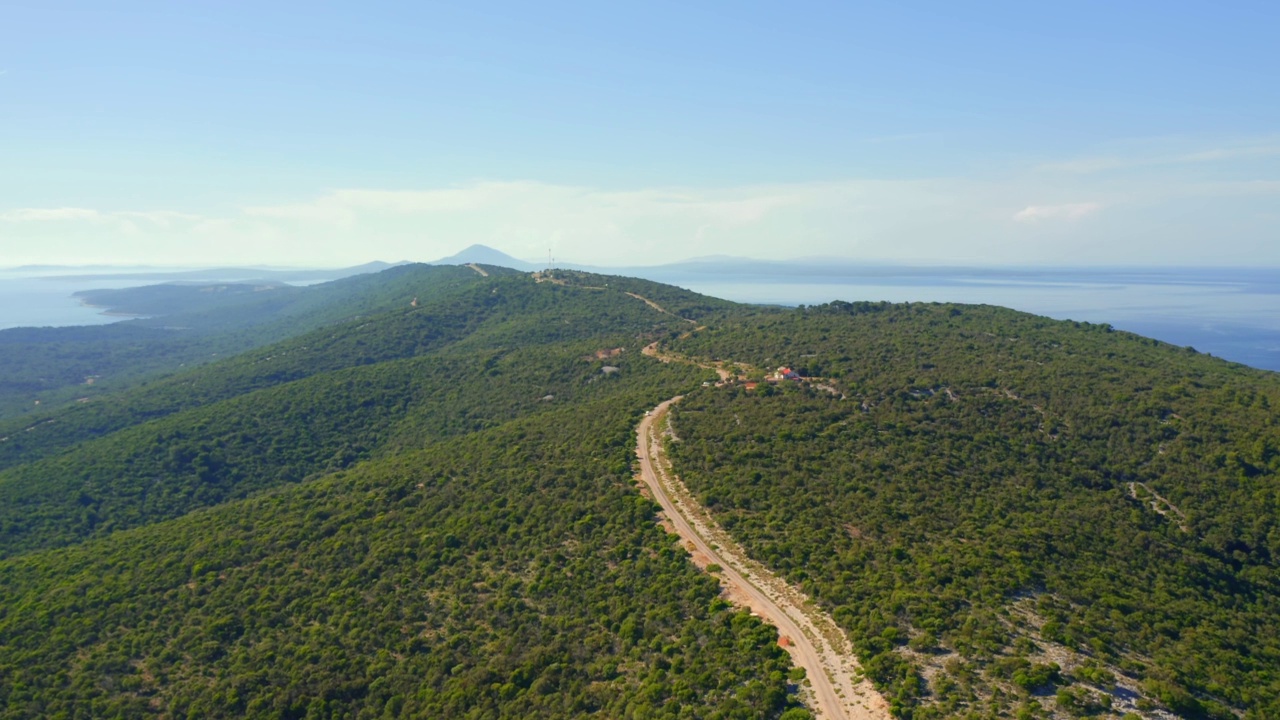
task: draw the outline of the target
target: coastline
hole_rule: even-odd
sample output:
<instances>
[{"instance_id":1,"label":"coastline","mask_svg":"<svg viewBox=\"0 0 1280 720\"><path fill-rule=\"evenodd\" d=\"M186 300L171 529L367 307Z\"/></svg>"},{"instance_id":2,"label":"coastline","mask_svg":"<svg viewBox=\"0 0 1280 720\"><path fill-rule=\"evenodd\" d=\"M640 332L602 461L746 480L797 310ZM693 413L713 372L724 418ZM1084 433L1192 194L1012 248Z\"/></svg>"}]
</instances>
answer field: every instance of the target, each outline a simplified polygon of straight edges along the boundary
<instances>
[{"instance_id":1,"label":"coastline","mask_svg":"<svg viewBox=\"0 0 1280 720\"><path fill-rule=\"evenodd\" d=\"M77 300L80 306L97 310L101 308L101 312L95 314L106 317L114 317L122 319L139 319L151 317L147 315L112 309L111 306L92 303L79 296L79 291L70 295Z\"/></svg>"},{"instance_id":2,"label":"coastline","mask_svg":"<svg viewBox=\"0 0 1280 720\"><path fill-rule=\"evenodd\" d=\"M42 328L103 325L121 321L128 318L120 315L103 315L104 311L112 312L111 308L100 308L89 305L74 296L74 291L84 289L63 283L52 283L40 278L0 278L0 330L22 328Z\"/></svg>"}]
</instances>

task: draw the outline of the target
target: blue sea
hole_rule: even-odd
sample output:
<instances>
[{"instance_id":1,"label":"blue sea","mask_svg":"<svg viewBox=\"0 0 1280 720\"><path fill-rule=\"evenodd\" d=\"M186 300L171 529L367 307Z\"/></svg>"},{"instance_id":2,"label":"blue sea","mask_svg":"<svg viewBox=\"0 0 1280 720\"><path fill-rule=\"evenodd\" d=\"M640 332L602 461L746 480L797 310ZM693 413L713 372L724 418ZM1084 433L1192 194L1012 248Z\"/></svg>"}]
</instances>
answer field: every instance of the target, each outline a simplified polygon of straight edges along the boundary
<instances>
[{"instance_id":1,"label":"blue sea","mask_svg":"<svg viewBox=\"0 0 1280 720\"><path fill-rule=\"evenodd\" d=\"M137 281L97 281L87 285L82 281L35 277L22 278L0 277L0 329L24 326L38 326L98 325L117 321L123 318L103 315L101 309L84 306L71 294L81 290L101 288L118 288L138 285Z\"/></svg>"},{"instance_id":2,"label":"blue sea","mask_svg":"<svg viewBox=\"0 0 1280 720\"><path fill-rule=\"evenodd\" d=\"M130 318L105 314L102 309L83 305L73 294L79 291L99 289L116 289L167 282L165 278L147 280L136 277L114 277L109 274L83 275L25 274L11 270L0 270L0 330L16 327L54 327L109 324ZM201 276L198 271L182 271L181 282L222 282L253 279L252 271L230 276L223 271ZM288 280L289 284L304 285L322 282L325 278L298 277Z\"/></svg>"},{"instance_id":3,"label":"blue sea","mask_svg":"<svg viewBox=\"0 0 1280 720\"><path fill-rule=\"evenodd\" d=\"M912 268L879 267L848 269L828 267L774 266L769 269L737 273L721 270L714 272L671 271L653 267L640 275L735 301L786 305L817 304L834 300L864 300L956 302L999 305L1055 318L1102 323L1259 368L1280 371L1280 269L1124 269L1052 270ZM123 319L83 305L71 295L79 290L140 285L138 279L0 276L0 329L21 326L62 326L110 323Z\"/></svg>"},{"instance_id":4,"label":"blue sea","mask_svg":"<svg viewBox=\"0 0 1280 720\"><path fill-rule=\"evenodd\" d=\"M846 272L832 268L805 273L745 273L741 274L655 273L650 277L709 295L742 302L790 305L810 305L833 301L950 302L997 305L1055 318L1102 323L1262 369L1280 371L1280 269L1198 269L1017 270L933 269L885 267Z\"/></svg>"}]
</instances>

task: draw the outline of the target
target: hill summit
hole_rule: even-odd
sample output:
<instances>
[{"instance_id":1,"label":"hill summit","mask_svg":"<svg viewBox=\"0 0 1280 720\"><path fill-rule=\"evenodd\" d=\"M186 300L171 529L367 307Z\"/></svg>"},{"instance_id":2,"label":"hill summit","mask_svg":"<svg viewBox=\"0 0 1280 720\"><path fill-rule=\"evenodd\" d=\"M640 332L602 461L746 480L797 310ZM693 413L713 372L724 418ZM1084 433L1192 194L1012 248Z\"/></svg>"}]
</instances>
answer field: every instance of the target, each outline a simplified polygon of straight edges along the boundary
<instances>
[{"instance_id":1,"label":"hill summit","mask_svg":"<svg viewBox=\"0 0 1280 720\"><path fill-rule=\"evenodd\" d=\"M472 244L456 254L428 263L434 265L456 265L472 263L505 267L526 271L533 271L541 268L535 264L520 260L500 251L482 244Z\"/></svg>"}]
</instances>

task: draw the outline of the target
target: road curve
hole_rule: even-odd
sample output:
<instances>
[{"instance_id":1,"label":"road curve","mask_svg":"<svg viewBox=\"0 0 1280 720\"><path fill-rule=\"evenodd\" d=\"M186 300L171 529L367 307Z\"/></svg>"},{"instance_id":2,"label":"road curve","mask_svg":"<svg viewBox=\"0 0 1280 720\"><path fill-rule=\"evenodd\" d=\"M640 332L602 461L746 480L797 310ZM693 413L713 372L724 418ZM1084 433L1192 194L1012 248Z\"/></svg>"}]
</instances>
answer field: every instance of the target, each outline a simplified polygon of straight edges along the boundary
<instances>
[{"instance_id":1,"label":"road curve","mask_svg":"<svg viewBox=\"0 0 1280 720\"><path fill-rule=\"evenodd\" d=\"M640 477L661 507L670 527L696 555L700 553L710 562L720 566L719 579L731 597L774 626L788 642L784 645L796 664L805 669L813 694L815 715L831 720L888 720L891 716L886 702L861 675L844 636L830 619L818 615L804 597L758 564L749 560L744 552L732 542L687 492L680 481L662 465L660 433L653 428L664 419L670 406L682 398L678 396L660 404L642 420L637 429L637 453L640 463Z\"/></svg>"}]
</instances>

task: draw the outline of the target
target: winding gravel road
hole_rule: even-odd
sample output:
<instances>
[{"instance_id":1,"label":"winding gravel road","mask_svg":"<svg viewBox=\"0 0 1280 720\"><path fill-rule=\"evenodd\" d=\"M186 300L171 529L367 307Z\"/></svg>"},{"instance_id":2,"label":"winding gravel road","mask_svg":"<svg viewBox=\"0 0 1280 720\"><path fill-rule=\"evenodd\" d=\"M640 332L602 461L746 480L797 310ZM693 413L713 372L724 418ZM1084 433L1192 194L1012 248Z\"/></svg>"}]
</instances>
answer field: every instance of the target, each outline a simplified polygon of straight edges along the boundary
<instances>
[{"instance_id":1,"label":"winding gravel road","mask_svg":"<svg viewBox=\"0 0 1280 720\"><path fill-rule=\"evenodd\" d=\"M662 509L669 526L684 542L702 567L712 563L722 566L718 577L730 597L776 627L795 663L805 669L813 694L813 710L818 716L832 720L889 720L891 716L886 702L862 676L847 639L830 618L818 610L799 592L747 557L746 553L732 541L688 492L681 481L663 465L660 433L653 428L664 419L670 406L682 398L678 396L660 404L640 422L637 432L637 455L640 461L640 477Z\"/></svg>"}]
</instances>

